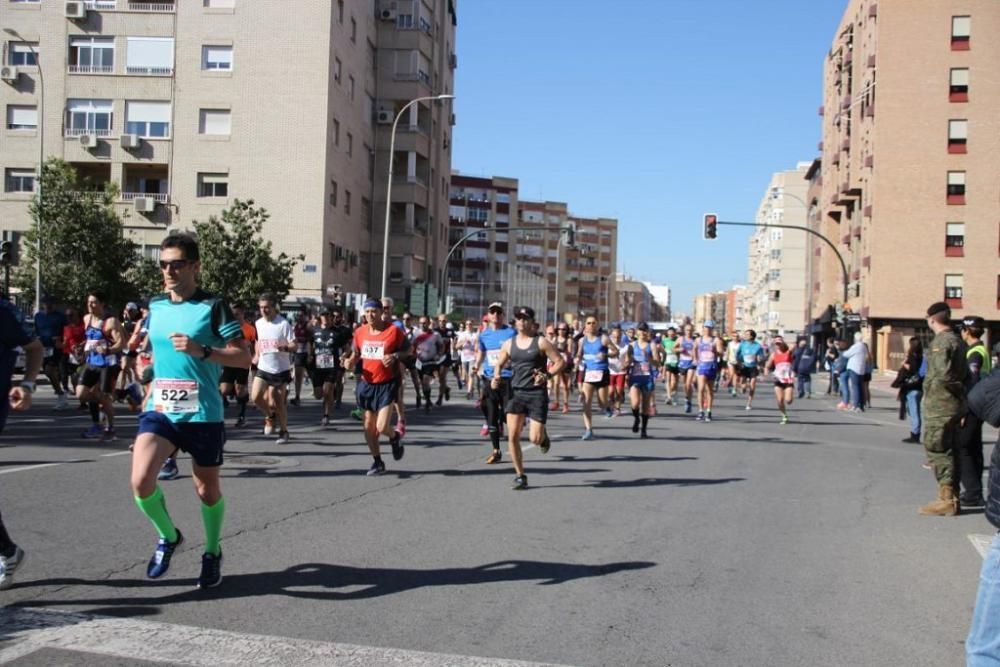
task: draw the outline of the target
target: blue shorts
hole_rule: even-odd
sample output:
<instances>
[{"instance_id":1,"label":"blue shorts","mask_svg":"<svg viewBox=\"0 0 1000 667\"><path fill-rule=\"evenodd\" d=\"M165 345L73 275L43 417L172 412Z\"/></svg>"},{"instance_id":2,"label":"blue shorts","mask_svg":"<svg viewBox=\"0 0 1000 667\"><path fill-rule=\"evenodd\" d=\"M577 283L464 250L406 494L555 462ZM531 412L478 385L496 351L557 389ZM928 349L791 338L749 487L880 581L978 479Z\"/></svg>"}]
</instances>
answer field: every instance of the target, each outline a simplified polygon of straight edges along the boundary
<instances>
[{"instance_id":1,"label":"blue shorts","mask_svg":"<svg viewBox=\"0 0 1000 667\"><path fill-rule=\"evenodd\" d=\"M693 362L681 361L678 367L680 371L684 373L695 369Z\"/></svg>"},{"instance_id":2,"label":"blue shorts","mask_svg":"<svg viewBox=\"0 0 1000 667\"><path fill-rule=\"evenodd\" d=\"M377 413L384 408L391 405L396 401L399 384L398 380L394 379L387 382L370 384L360 379L357 385L357 394L358 406L363 410Z\"/></svg>"},{"instance_id":3,"label":"blue shorts","mask_svg":"<svg viewBox=\"0 0 1000 667\"><path fill-rule=\"evenodd\" d=\"M173 422L162 413L147 411L139 414L138 427L138 434L149 433L164 438L182 451L187 452L200 467L217 467L223 464L223 451L226 438L224 422Z\"/></svg>"},{"instance_id":4,"label":"blue shorts","mask_svg":"<svg viewBox=\"0 0 1000 667\"><path fill-rule=\"evenodd\" d=\"M714 380L718 374L719 366L715 364L698 365L698 375L706 377L709 380Z\"/></svg>"},{"instance_id":5,"label":"blue shorts","mask_svg":"<svg viewBox=\"0 0 1000 667\"><path fill-rule=\"evenodd\" d=\"M648 393L653 392L655 388L655 383L652 374L648 376L629 376L629 386L639 388L641 392Z\"/></svg>"}]
</instances>

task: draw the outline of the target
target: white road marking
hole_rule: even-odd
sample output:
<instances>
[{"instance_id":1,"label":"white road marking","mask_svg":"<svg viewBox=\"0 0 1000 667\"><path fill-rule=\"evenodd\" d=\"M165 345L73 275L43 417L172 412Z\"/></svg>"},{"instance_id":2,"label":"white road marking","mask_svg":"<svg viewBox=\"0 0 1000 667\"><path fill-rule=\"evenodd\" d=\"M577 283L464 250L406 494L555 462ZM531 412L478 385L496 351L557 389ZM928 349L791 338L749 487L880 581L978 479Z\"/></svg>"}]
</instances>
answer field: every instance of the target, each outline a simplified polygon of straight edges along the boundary
<instances>
[{"instance_id":1,"label":"white road marking","mask_svg":"<svg viewBox=\"0 0 1000 667\"><path fill-rule=\"evenodd\" d=\"M967 536L981 557L984 558L989 550L996 534L970 534Z\"/></svg>"},{"instance_id":2,"label":"white road marking","mask_svg":"<svg viewBox=\"0 0 1000 667\"><path fill-rule=\"evenodd\" d=\"M446 665L460 665L472 667L542 667L541 663L463 656L248 634L138 620L92 616L65 612L8 608L0 608L0 624L9 647L0 651L0 664L19 659L42 649L60 649L122 658L185 665L207 666L228 665L327 665L335 667L442 667Z\"/></svg>"},{"instance_id":3,"label":"white road marking","mask_svg":"<svg viewBox=\"0 0 1000 667\"><path fill-rule=\"evenodd\" d=\"M0 470L0 475L45 468L63 465L65 464L74 463L87 462L87 459L78 459L80 460L63 461L12 468Z\"/></svg>"},{"instance_id":4,"label":"white road marking","mask_svg":"<svg viewBox=\"0 0 1000 667\"><path fill-rule=\"evenodd\" d=\"M128 450L124 451L114 452L102 454L101 453L100 457L112 457L132 454L132 452Z\"/></svg>"}]
</instances>

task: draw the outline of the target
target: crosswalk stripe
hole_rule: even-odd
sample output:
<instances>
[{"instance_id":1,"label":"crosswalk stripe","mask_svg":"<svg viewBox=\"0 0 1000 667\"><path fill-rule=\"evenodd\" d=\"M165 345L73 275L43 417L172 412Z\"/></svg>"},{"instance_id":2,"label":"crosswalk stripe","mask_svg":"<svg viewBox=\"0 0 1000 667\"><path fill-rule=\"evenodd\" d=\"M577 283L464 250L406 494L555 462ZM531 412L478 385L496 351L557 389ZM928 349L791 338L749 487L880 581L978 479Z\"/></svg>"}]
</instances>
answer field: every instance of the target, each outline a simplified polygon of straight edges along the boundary
<instances>
[{"instance_id":1,"label":"crosswalk stripe","mask_svg":"<svg viewBox=\"0 0 1000 667\"><path fill-rule=\"evenodd\" d=\"M984 558L989 550L995 535L991 534L968 534L969 539L981 557Z\"/></svg>"},{"instance_id":2,"label":"crosswalk stripe","mask_svg":"<svg viewBox=\"0 0 1000 667\"><path fill-rule=\"evenodd\" d=\"M348 667L439 667L459 665L470 667L547 667L541 663L403 650L240 633L138 620L93 616L66 612L33 610L0 607L0 621L7 647L0 651L0 664L19 659L43 649L55 649L82 652L134 660L155 661L173 664L201 666L241 666L247 664Z\"/></svg>"}]
</instances>

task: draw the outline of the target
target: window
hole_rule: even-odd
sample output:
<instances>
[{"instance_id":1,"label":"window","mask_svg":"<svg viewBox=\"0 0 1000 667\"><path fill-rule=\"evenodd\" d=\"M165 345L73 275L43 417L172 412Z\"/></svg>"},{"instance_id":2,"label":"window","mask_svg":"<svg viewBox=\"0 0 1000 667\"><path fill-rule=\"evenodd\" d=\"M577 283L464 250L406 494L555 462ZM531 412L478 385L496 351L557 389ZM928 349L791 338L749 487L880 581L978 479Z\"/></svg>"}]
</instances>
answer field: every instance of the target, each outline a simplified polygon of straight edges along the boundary
<instances>
[{"instance_id":1,"label":"window","mask_svg":"<svg viewBox=\"0 0 1000 667\"><path fill-rule=\"evenodd\" d=\"M971 17L967 16L954 16L952 19L951 50L969 50L970 46L971 22Z\"/></svg>"},{"instance_id":2,"label":"window","mask_svg":"<svg viewBox=\"0 0 1000 667\"><path fill-rule=\"evenodd\" d=\"M156 245L143 245L142 250L143 256L153 261L158 261L160 256L160 247L157 243Z\"/></svg>"},{"instance_id":3,"label":"window","mask_svg":"<svg viewBox=\"0 0 1000 667\"><path fill-rule=\"evenodd\" d=\"M169 75L173 73L174 61L174 38L127 37L126 73L134 75Z\"/></svg>"},{"instance_id":4,"label":"window","mask_svg":"<svg viewBox=\"0 0 1000 667\"><path fill-rule=\"evenodd\" d=\"M203 0L203 6L206 8L235 8L235 0Z\"/></svg>"},{"instance_id":5,"label":"window","mask_svg":"<svg viewBox=\"0 0 1000 667\"><path fill-rule=\"evenodd\" d=\"M397 13L397 29L412 29L414 25L414 18L412 13Z\"/></svg>"},{"instance_id":6,"label":"window","mask_svg":"<svg viewBox=\"0 0 1000 667\"><path fill-rule=\"evenodd\" d=\"M10 42L9 65L16 66L37 66L37 61L36 57L39 49L37 42Z\"/></svg>"},{"instance_id":7,"label":"window","mask_svg":"<svg viewBox=\"0 0 1000 667\"><path fill-rule=\"evenodd\" d=\"M338 23L343 24L344 18L344 0L337 0L337 11Z\"/></svg>"},{"instance_id":8,"label":"window","mask_svg":"<svg viewBox=\"0 0 1000 667\"><path fill-rule=\"evenodd\" d=\"M780 290L769 290L769 301L780 301Z\"/></svg>"},{"instance_id":9,"label":"window","mask_svg":"<svg viewBox=\"0 0 1000 667\"><path fill-rule=\"evenodd\" d=\"M5 192L12 193L27 193L34 192L35 173L32 169L5 169Z\"/></svg>"},{"instance_id":10,"label":"window","mask_svg":"<svg viewBox=\"0 0 1000 667\"><path fill-rule=\"evenodd\" d=\"M84 134L95 134L99 136L109 136L111 131L113 118L112 105L112 100L72 99L67 99L66 136L78 136Z\"/></svg>"},{"instance_id":11,"label":"window","mask_svg":"<svg viewBox=\"0 0 1000 667\"><path fill-rule=\"evenodd\" d=\"M148 138L164 138L170 136L170 126L171 106L169 102L145 101L126 101L126 133Z\"/></svg>"},{"instance_id":12,"label":"window","mask_svg":"<svg viewBox=\"0 0 1000 667\"><path fill-rule=\"evenodd\" d=\"M345 214L350 215L351 211L351 192L345 189L344 196L344 203L345 201L344 208Z\"/></svg>"},{"instance_id":13,"label":"window","mask_svg":"<svg viewBox=\"0 0 1000 667\"><path fill-rule=\"evenodd\" d=\"M780 269L773 269L769 271L768 277L768 281L776 281L780 280L781 274Z\"/></svg>"},{"instance_id":14,"label":"window","mask_svg":"<svg viewBox=\"0 0 1000 667\"><path fill-rule=\"evenodd\" d=\"M963 274L945 274L945 301L951 308L961 308L964 290L963 287Z\"/></svg>"},{"instance_id":15,"label":"window","mask_svg":"<svg viewBox=\"0 0 1000 667\"><path fill-rule=\"evenodd\" d=\"M202 70L229 71L233 69L233 46L202 46Z\"/></svg>"},{"instance_id":16,"label":"window","mask_svg":"<svg viewBox=\"0 0 1000 667\"><path fill-rule=\"evenodd\" d=\"M114 68L114 45L113 38L97 37L70 37L69 62L69 73L112 73Z\"/></svg>"},{"instance_id":17,"label":"window","mask_svg":"<svg viewBox=\"0 0 1000 667\"><path fill-rule=\"evenodd\" d=\"M231 133L231 112L227 109L201 109L199 112L199 134L206 135L229 136Z\"/></svg>"},{"instance_id":18,"label":"window","mask_svg":"<svg viewBox=\"0 0 1000 667\"><path fill-rule=\"evenodd\" d=\"M770 258L773 260L780 260L782 252L781 249L772 249L770 252Z\"/></svg>"},{"instance_id":19,"label":"window","mask_svg":"<svg viewBox=\"0 0 1000 667\"><path fill-rule=\"evenodd\" d=\"M197 178L198 197L228 197L228 184L229 176L225 173L198 173Z\"/></svg>"},{"instance_id":20,"label":"window","mask_svg":"<svg viewBox=\"0 0 1000 667\"><path fill-rule=\"evenodd\" d=\"M964 246L965 236L964 223L946 223L946 256L964 256Z\"/></svg>"},{"instance_id":21,"label":"window","mask_svg":"<svg viewBox=\"0 0 1000 667\"><path fill-rule=\"evenodd\" d=\"M965 204L966 180L966 172L962 171L949 171L947 174L947 204Z\"/></svg>"},{"instance_id":22,"label":"window","mask_svg":"<svg viewBox=\"0 0 1000 667\"><path fill-rule=\"evenodd\" d=\"M963 102L968 101L969 81L969 70L966 68L951 68L950 74L949 100L952 102Z\"/></svg>"},{"instance_id":23,"label":"window","mask_svg":"<svg viewBox=\"0 0 1000 667\"><path fill-rule=\"evenodd\" d=\"M357 24L356 20L352 17L350 21L350 38L353 43L356 43L357 39Z\"/></svg>"},{"instance_id":24,"label":"window","mask_svg":"<svg viewBox=\"0 0 1000 667\"><path fill-rule=\"evenodd\" d=\"M353 138L352 134L348 132L346 136L347 140L347 147L346 151L348 156L351 157L353 154Z\"/></svg>"},{"instance_id":25,"label":"window","mask_svg":"<svg viewBox=\"0 0 1000 667\"><path fill-rule=\"evenodd\" d=\"M330 190L329 199L330 206L335 207L337 206L338 192L338 186L337 181L331 180L331 186Z\"/></svg>"},{"instance_id":26,"label":"window","mask_svg":"<svg viewBox=\"0 0 1000 667\"><path fill-rule=\"evenodd\" d=\"M37 129L38 113L36 106L16 105L7 105L7 130L20 130L25 131Z\"/></svg>"},{"instance_id":27,"label":"window","mask_svg":"<svg viewBox=\"0 0 1000 667\"><path fill-rule=\"evenodd\" d=\"M342 75L342 63L339 58L335 58L334 69L334 78L335 82L340 83Z\"/></svg>"},{"instance_id":28,"label":"window","mask_svg":"<svg viewBox=\"0 0 1000 667\"><path fill-rule=\"evenodd\" d=\"M967 153L967 145L968 120L949 120L948 131L948 153Z\"/></svg>"}]
</instances>

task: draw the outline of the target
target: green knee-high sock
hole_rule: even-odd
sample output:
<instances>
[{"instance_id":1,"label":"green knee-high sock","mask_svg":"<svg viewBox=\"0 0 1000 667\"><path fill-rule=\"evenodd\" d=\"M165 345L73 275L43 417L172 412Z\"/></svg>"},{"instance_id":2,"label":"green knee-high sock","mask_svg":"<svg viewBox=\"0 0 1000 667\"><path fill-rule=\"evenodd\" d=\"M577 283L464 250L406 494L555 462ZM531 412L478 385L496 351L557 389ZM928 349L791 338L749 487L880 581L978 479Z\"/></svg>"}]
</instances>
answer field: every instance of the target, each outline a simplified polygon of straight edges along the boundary
<instances>
[{"instance_id":1,"label":"green knee-high sock","mask_svg":"<svg viewBox=\"0 0 1000 667\"><path fill-rule=\"evenodd\" d=\"M201 510L203 520L205 535L205 552L218 556L221 552L220 543L220 539L223 522L225 507L225 501L221 496L215 504L210 506L206 504L202 503Z\"/></svg>"},{"instance_id":2,"label":"green knee-high sock","mask_svg":"<svg viewBox=\"0 0 1000 667\"><path fill-rule=\"evenodd\" d=\"M160 537L171 542L176 542L178 533L166 509L165 498L161 489L157 486L152 494L145 498L134 497L135 503L142 513L149 519L156 529Z\"/></svg>"}]
</instances>

